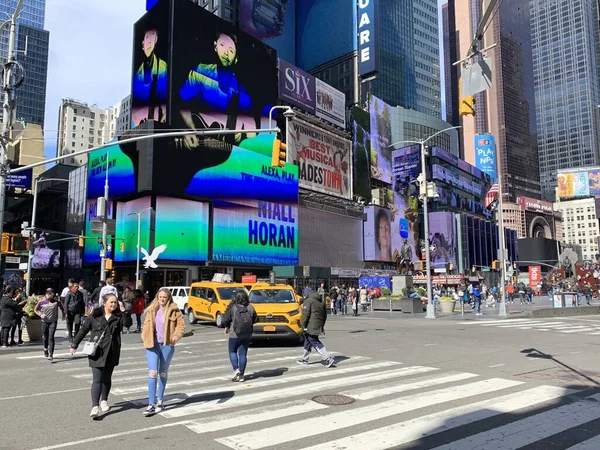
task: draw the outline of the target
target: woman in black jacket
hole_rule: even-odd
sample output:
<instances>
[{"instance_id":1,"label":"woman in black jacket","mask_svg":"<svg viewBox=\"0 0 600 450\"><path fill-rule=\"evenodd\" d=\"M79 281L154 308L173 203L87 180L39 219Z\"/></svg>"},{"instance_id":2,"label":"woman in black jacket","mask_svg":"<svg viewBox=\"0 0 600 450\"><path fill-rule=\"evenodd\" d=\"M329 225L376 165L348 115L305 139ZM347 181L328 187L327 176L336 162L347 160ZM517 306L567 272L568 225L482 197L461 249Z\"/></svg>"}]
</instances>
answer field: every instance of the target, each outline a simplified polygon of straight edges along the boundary
<instances>
[{"instance_id":1,"label":"woman in black jacket","mask_svg":"<svg viewBox=\"0 0 600 450\"><path fill-rule=\"evenodd\" d=\"M74 354L77 348L87 334L91 332L90 339L94 341L99 339L104 331L104 335L98 346L94 355L88 357L93 377L91 390L92 406L90 417L96 417L100 412L107 412L110 408L107 401L111 387L114 368L119 364L121 345L121 334L124 327L131 327L131 319L119 309L117 297L113 294L108 294L103 299L104 303L102 307L94 309L76 336L71 346L70 353Z\"/></svg>"},{"instance_id":2,"label":"woman in black jacket","mask_svg":"<svg viewBox=\"0 0 600 450\"><path fill-rule=\"evenodd\" d=\"M12 327L16 325L17 316L19 311L19 307L22 307L26 302L26 300L22 301L20 300L21 290L19 289L10 288L5 292L5 296L0 301L0 314L1 336L2 348L7 348L9 345L9 334Z\"/></svg>"}]
</instances>

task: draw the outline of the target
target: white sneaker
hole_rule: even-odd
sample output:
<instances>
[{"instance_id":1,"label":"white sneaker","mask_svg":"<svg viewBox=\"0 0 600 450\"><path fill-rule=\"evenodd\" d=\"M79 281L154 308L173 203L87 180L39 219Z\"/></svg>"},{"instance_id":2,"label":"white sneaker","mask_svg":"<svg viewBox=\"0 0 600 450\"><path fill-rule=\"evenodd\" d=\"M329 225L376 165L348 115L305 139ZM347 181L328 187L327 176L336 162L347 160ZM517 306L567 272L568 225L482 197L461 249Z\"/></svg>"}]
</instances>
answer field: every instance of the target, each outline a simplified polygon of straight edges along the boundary
<instances>
[{"instance_id":1,"label":"white sneaker","mask_svg":"<svg viewBox=\"0 0 600 450\"><path fill-rule=\"evenodd\" d=\"M99 410L98 406L94 406L91 410L90 415L91 418L97 417L99 414Z\"/></svg>"},{"instance_id":2,"label":"white sneaker","mask_svg":"<svg viewBox=\"0 0 600 450\"><path fill-rule=\"evenodd\" d=\"M108 412L110 410L110 406L108 404L106 400L104 400L100 402L100 411L104 413L104 412Z\"/></svg>"},{"instance_id":3,"label":"white sneaker","mask_svg":"<svg viewBox=\"0 0 600 450\"><path fill-rule=\"evenodd\" d=\"M238 382L240 378L240 372L241 371L237 370L233 373L233 375L231 379L232 382Z\"/></svg>"}]
</instances>

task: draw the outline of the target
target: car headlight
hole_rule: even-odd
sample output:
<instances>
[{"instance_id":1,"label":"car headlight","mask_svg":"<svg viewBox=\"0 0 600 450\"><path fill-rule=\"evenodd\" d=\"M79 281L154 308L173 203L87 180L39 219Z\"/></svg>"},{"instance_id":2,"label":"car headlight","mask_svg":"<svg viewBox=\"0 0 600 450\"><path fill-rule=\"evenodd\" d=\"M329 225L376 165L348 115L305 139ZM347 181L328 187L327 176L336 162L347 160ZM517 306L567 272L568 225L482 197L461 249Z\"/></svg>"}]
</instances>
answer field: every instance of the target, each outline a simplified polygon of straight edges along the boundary
<instances>
[{"instance_id":1,"label":"car headlight","mask_svg":"<svg viewBox=\"0 0 600 450\"><path fill-rule=\"evenodd\" d=\"M296 309L288 313L290 316L294 316L300 313L300 310L298 309Z\"/></svg>"}]
</instances>

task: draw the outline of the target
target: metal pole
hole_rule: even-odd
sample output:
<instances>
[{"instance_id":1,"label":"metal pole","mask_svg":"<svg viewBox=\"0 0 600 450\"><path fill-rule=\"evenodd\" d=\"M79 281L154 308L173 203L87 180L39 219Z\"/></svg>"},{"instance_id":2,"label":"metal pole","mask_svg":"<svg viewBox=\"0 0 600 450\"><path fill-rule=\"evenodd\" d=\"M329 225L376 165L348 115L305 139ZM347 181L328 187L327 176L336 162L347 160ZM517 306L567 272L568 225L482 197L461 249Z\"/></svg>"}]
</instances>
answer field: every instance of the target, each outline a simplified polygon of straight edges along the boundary
<instances>
[{"instance_id":1,"label":"metal pole","mask_svg":"<svg viewBox=\"0 0 600 450\"><path fill-rule=\"evenodd\" d=\"M500 170L498 170L498 194L499 198L498 203L498 227L500 248L499 251L499 258L501 262L501 277L500 288L502 293L498 316L502 317L507 317L506 298L506 257L505 252L506 248L503 217L503 200L502 179ZM500 161L498 157L496 156L496 160ZM498 150L496 147L496 151L498 155Z\"/></svg>"},{"instance_id":2,"label":"metal pole","mask_svg":"<svg viewBox=\"0 0 600 450\"><path fill-rule=\"evenodd\" d=\"M109 153L107 150L106 157L106 168L105 181L104 192L105 208L102 226L102 248L100 254L101 260L100 277L101 281L106 281L106 257L108 233L107 222L108 217L109 201Z\"/></svg>"},{"instance_id":3,"label":"metal pole","mask_svg":"<svg viewBox=\"0 0 600 450\"><path fill-rule=\"evenodd\" d=\"M11 18L10 23L7 62L5 65L5 70L3 84L4 93L2 127L2 135L0 139L0 236L3 232L5 203L6 179L8 173L7 160L8 143L10 138L9 133L12 128L14 120L13 109L14 105L13 98L13 63L15 59L16 35L16 21L24 0L19 0L16 8Z\"/></svg>"},{"instance_id":4,"label":"metal pole","mask_svg":"<svg viewBox=\"0 0 600 450\"><path fill-rule=\"evenodd\" d=\"M428 203L428 195L426 169L426 163L425 146L422 141L420 144L422 172L421 170L422 181L421 192L423 200L423 212L424 216L423 220L424 226L425 253L426 261L426 274L427 294L428 300L426 312L426 318L433 319L435 318L435 307L433 303L431 269L430 255L429 236Z\"/></svg>"},{"instance_id":5,"label":"metal pole","mask_svg":"<svg viewBox=\"0 0 600 450\"><path fill-rule=\"evenodd\" d=\"M141 229L141 214L144 212L139 212L141 213L136 213L137 215L137 247L136 270L136 289L138 289L140 276L139 277L140 267L140 249L141 241L140 237Z\"/></svg>"},{"instance_id":6,"label":"metal pole","mask_svg":"<svg viewBox=\"0 0 600 450\"><path fill-rule=\"evenodd\" d=\"M36 220L37 206L38 184L43 182L50 181L61 181L66 182L70 181L66 179L54 178L37 178L35 182L34 191L31 222L30 229L32 232L35 230ZM27 269L26 292L27 296L31 295L30 294L31 282L32 275L31 270L31 265L33 257L33 246L31 240L31 232L30 235L30 239L28 255Z\"/></svg>"}]
</instances>

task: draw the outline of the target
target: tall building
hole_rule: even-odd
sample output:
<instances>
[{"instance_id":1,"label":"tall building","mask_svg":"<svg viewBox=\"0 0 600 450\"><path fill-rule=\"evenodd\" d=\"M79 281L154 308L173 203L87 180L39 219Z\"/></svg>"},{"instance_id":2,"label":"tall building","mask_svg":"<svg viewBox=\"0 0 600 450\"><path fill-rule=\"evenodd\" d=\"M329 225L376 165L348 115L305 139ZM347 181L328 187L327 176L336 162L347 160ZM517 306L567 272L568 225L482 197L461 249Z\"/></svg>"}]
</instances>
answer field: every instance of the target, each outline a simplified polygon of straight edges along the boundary
<instances>
[{"instance_id":1,"label":"tall building","mask_svg":"<svg viewBox=\"0 0 600 450\"><path fill-rule=\"evenodd\" d=\"M442 5L443 51L443 58L444 76L445 82L444 86L445 98L445 121L455 126L459 125L459 99L458 86L459 70L452 64L460 59L457 53L457 37L455 21L454 6L455 0L448 0L448 2Z\"/></svg>"},{"instance_id":2,"label":"tall building","mask_svg":"<svg viewBox=\"0 0 600 450\"><path fill-rule=\"evenodd\" d=\"M600 164L600 72L598 68L600 63L600 36L597 0L572 0L567 2L555 0L531 0L530 7L536 105L536 111L541 187L545 198L553 199L557 178L557 170L568 168Z\"/></svg>"},{"instance_id":3,"label":"tall building","mask_svg":"<svg viewBox=\"0 0 600 450\"><path fill-rule=\"evenodd\" d=\"M540 198L539 167L537 145L535 113L535 96L533 75L529 4L520 0L506 0L499 2L498 8L485 32L483 47L496 43L497 47L487 52L492 64L492 87L476 96L476 116L461 116L462 134L462 149L465 160L475 164L475 138L478 133L492 133L495 137L499 155L498 167L502 177L504 201L516 202L518 196ZM458 35L458 59L465 57L482 14L481 0L467 0L454 3L455 31Z\"/></svg>"},{"instance_id":4,"label":"tall building","mask_svg":"<svg viewBox=\"0 0 600 450\"><path fill-rule=\"evenodd\" d=\"M57 149L57 156L63 155L99 146L118 136L121 132L130 129L131 117L131 98L127 96L111 108L99 108L95 105L91 106L83 102L71 99L63 99L59 108L59 115ZM87 161L87 155L83 155L64 161L64 164L84 165Z\"/></svg>"},{"instance_id":5,"label":"tall building","mask_svg":"<svg viewBox=\"0 0 600 450\"><path fill-rule=\"evenodd\" d=\"M16 119L43 126L46 95L49 45L49 32L44 30L45 8L45 0L25 0L17 23L16 60L22 64L25 71L25 79L23 84L16 92ZM5 18L12 16L19 0L0 0L0 15ZM5 27L0 36L0 58L6 60L8 53L8 27Z\"/></svg>"},{"instance_id":6,"label":"tall building","mask_svg":"<svg viewBox=\"0 0 600 450\"><path fill-rule=\"evenodd\" d=\"M581 246L584 260L595 260L598 253L599 222L596 216L596 200L593 198L583 198L564 201L560 201L554 204L554 208L562 213L563 221L563 234L564 242L568 244L576 244Z\"/></svg>"},{"instance_id":7,"label":"tall building","mask_svg":"<svg viewBox=\"0 0 600 450\"><path fill-rule=\"evenodd\" d=\"M237 17L236 4L236 0L189 0L197 4L205 9L210 11L214 14L226 20L231 22L235 22Z\"/></svg>"}]
</instances>

